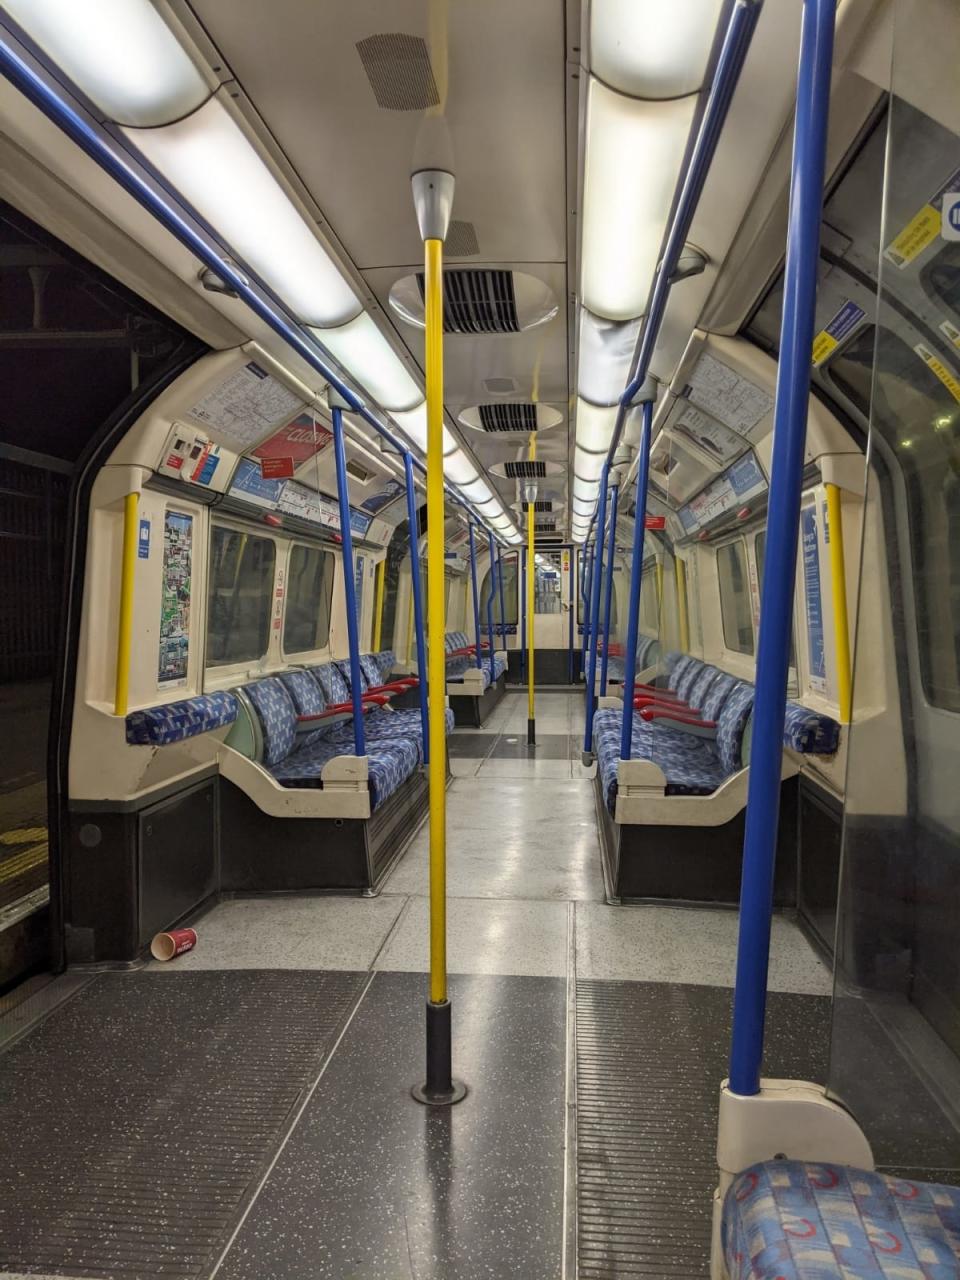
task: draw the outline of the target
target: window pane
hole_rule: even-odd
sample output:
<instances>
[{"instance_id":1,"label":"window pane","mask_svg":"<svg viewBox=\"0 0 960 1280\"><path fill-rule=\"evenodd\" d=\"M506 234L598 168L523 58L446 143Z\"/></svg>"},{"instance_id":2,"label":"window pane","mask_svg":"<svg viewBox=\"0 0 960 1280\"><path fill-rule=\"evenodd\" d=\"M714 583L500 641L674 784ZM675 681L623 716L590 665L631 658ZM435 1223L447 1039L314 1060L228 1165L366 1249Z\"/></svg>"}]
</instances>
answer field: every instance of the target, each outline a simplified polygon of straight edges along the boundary
<instances>
[{"instance_id":1,"label":"window pane","mask_svg":"<svg viewBox=\"0 0 960 1280\"><path fill-rule=\"evenodd\" d=\"M259 659L265 654L268 646L276 553L273 541L215 525L212 530L207 632L207 666L214 666Z\"/></svg>"},{"instance_id":2,"label":"window pane","mask_svg":"<svg viewBox=\"0 0 960 1280\"><path fill-rule=\"evenodd\" d=\"M724 640L727 648L738 653L753 654L753 637L752 614L747 573L745 544L739 540L717 550L717 562Z\"/></svg>"},{"instance_id":3,"label":"window pane","mask_svg":"<svg viewBox=\"0 0 960 1280\"><path fill-rule=\"evenodd\" d=\"M334 579L335 562L332 552L296 544L292 550L288 579L283 641L285 653L305 652L324 648L329 641L330 619Z\"/></svg>"},{"instance_id":4,"label":"window pane","mask_svg":"<svg viewBox=\"0 0 960 1280\"><path fill-rule=\"evenodd\" d=\"M535 565L534 614L557 614L561 612L562 594L562 565L560 557L538 553L540 560Z\"/></svg>"},{"instance_id":5,"label":"window pane","mask_svg":"<svg viewBox=\"0 0 960 1280\"><path fill-rule=\"evenodd\" d=\"M861 404L865 415L872 406L872 423L893 450L903 474L908 512L907 524L915 598L919 663L925 695L934 705L960 712L960 447L960 405L924 358L893 331L881 327L876 342L876 367L870 396L874 357L873 328L869 342L851 344L830 366L830 373L843 391ZM940 368L955 376L944 360L938 362Z\"/></svg>"},{"instance_id":6,"label":"window pane","mask_svg":"<svg viewBox=\"0 0 960 1280\"><path fill-rule=\"evenodd\" d=\"M518 621L517 608L517 561L514 556L509 559L502 559L501 564L503 575L503 594L505 614L504 622L508 625L516 625ZM491 578L488 568L481 586L480 601L481 626L485 627L487 623L487 602L490 594ZM493 604L493 617L495 626L500 622L500 594L498 585Z\"/></svg>"}]
</instances>

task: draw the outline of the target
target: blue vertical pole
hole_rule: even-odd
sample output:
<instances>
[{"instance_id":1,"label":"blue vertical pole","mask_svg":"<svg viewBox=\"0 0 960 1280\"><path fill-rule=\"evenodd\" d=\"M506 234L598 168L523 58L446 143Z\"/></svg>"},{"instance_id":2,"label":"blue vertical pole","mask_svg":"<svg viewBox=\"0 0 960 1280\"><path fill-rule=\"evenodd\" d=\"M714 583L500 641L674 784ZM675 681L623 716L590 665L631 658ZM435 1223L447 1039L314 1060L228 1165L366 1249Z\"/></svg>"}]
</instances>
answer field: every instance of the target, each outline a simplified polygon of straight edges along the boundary
<instances>
[{"instance_id":1,"label":"blue vertical pole","mask_svg":"<svg viewBox=\"0 0 960 1280\"><path fill-rule=\"evenodd\" d=\"M362 676L359 658L359 641L350 508L341 407L333 406L332 414L339 510L341 530L351 686L355 755L365 756L365 740L363 720Z\"/></svg>"},{"instance_id":2,"label":"blue vertical pole","mask_svg":"<svg viewBox=\"0 0 960 1280\"><path fill-rule=\"evenodd\" d=\"M593 560L593 547L585 544L582 551L581 598L581 604L580 613L582 621L581 670L585 679L587 650L589 639L589 605Z\"/></svg>"},{"instance_id":3,"label":"blue vertical pole","mask_svg":"<svg viewBox=\"0 0 960 1280\"><path fill-rule=\"evenodd\" d=\"M614 484L611 491L611 509L607 556L607 573L605 587L603 632L604 640L601 670L601 682L600 689L601 695L606 696L610 637L610 627L613 587L616 529L619 485Z\"/></svg>"},{"instance_id":4,"label":"blue vertical pole","mask_svg":"<svg viewBox=\"0 0 960 1280\"><path fill-rule=\"evenodd\" d=\"M633 695L636 673L636 658L639 635L639 606L642 582L646 518L646 506L649 477L649 463L654 403L652 399L643 402L641 408L641 430L631 565L631 577L628 601L628 620L624 658L623 707L620 759L631 759L633 724Z\"/></svg>"},{"instance_id":5,"label":"blue vertical pole","mask_svg":"<svg viewBox=\"0 0 960 1280\"><path fill-rule=\"evenodd\" d=\"M495 652L494 611L493 607L496 584L495 577L495 545L493 533L489 531L490 587L487 608L487 619L488 641L490 648L489 656L490 676L490 685L494 685L495 671Z\"/></svg>"},{"instance_id":6,"label":"blue vertical pole","mask_svg":"<svg viewBox=\"0 0 960 1280\"><path fill-rule=\"evenodd\" d=\"M599 630L600 600L600 587L602 578L603 556L602 540L606 524L607 490L609 470L609 464L605 460L601 474L599 503L595 528L595 546L592 573L589 622L590 630L587 649L588 663L586 682L584 743L583 752L585 756L592 755L594 702Z\"/></svg>"},{"instance_id":7,"label":"blue vertical pole","mask_svg":"<svg viewBox=\"0 0 960 1280\"><path fill-rule=\"evenodd\" d=\"M569 551L568 618L568 684L574 684L574 621L576 610L576 546L571 546Z\"/></svg>"},{"instance_id":8,"label":"blue vertical pole","mask_svg":"<svg viewBox=\"0 0 960 1280\"><path fill-rule=\"evenodd\" d=\"M505 599L501 547L497 544L497 578L499 594L500 612L500 634L503 639L502 647L506 649L506 634Z\"/></svg>"},{"instance_id":9,"label":"blue vertical pole","mask_svg":"<svg viewBox=\"0 0 960 1280\"><path fill-rule=\"evenodd\" d=\"M481 630L479 597L477 576L475 536L473 521L468 522L471 565L472 594L475 630L476 656L476 666L482 669L481 637Z\"/></svg>"},{"instance_id":10,"label":"blue vertical pole","mask_svg":"<svg viewBox=\"0 0 960 1280\"><path fill-rule=\"evenodd\" d=\"M804 0L799 64L781 338L777 382L756 681L741 892L740 920L730 1067L730 1091L744 1096L759 1093L763 1046L772 903L781 780L782 747L810 375L810 351L813 338L836 0Z\"/></svg>"},{"instance_id":11,"label":"blue vertical pole","mask_svg":"<svg viewBox=\"0 0 960 1280\"><path fill-rule=\"evenodd\" d=\"M527 653L526 632L526 557L518 552L518 558L520 562L520 574L521 582L519 606L521 633L520 678L522 684L526 680L526 657Z\"/></svg>"},{"instance_id":12,"label":"blue vertical pole","mask_svg":"<svg viewBox=\"0 0 960 1280\"><path fill-rule=\"evenodd\" d=\"M419 539L420 535L413 475L413 460L410 452L404 452L407 509L411 554L411 579L413 595L418 674L419 678L418 690L420 703L424 765L429 763L428 687L419 550Z\"/></svg>"}]
</instances>

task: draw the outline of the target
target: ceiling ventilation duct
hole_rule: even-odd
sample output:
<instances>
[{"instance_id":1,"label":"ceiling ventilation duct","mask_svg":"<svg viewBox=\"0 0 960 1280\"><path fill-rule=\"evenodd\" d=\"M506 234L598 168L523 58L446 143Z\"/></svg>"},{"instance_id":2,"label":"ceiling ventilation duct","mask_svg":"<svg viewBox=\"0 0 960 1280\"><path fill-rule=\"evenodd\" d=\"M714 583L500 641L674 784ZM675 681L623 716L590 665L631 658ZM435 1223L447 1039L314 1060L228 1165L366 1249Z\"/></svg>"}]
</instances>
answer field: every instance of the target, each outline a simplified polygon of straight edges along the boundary
<instances>
[{"instance_id":1,"label":"ceiling ventilation duct","mask_svg":"<svg viewBox=\"0 0 960 1280\"><path fill-rule=\"evenodd\" d=\"M466 426L487 433L529 433L548 429L563 423L563 414L553 407L529 401L489 402L465 409L459 415L460 422Z\"/></svg>"},{"instance_id":2,"label":"ceiling ventilation duct","mask_svg":"<svg viewBox=\"0 0 960 1280\"><path fill-rule=\"evenodd\" d=\"M363 67L379 107L386 110L403 111L419 111L440 105L440 98L426 43L421 37L403 33L377 33L357 42L356 47Z\"/></svg>"},{"instance_id":3,"label":"ceiling ventilation duct","mask_svg":"<svg viewBox=\"0 0 960 1280\"><path fill-rule=\"evenodd\" d=\"M525 273L502 269L455 267L443 272L444 312L444 331L453 334L501 334L516 333L549 321L557 314L558 306L554 292L545 282ZM420 329L424 327L423 272L401 277L390 290L389 304L405 322Z\"/></svg>"}]
</instances>

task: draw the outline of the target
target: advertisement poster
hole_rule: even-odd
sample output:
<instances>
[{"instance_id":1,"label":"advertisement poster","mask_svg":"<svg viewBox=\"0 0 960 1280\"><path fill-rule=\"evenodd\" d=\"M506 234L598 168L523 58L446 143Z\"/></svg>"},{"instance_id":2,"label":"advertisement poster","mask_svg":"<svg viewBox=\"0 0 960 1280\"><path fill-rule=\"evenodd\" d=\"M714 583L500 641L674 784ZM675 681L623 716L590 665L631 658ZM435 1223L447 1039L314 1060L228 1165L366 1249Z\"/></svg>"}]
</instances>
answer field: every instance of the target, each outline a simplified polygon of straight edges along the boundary
<instances>
[{"instance_id":1,"label":"advertisement poster","mask_svg":"<svg viewBox=\"0 0 960 1280\"><path fill-rule=\"evenodd\" d=\"M826 671L823 621L816 508L811 504L801 511L801 538L804 580L805 607L808 641L810 677L810 687L822 692L826 690Z\"/></svg>"},{"instance_id":2,"label":"advertisement poster","mask_svg":"<svg viewBox=\"0 0 960 1280\"><path fill-rule=\"evenodd\" d=\"M292 421L281 428L252 451L252 456L262 460L279 458L292 459L297 466L325 450L332 440L332 434L309 413L301 413Z\"/></svg>"},{"instance_id":3,"label":"advertisement poster","mask_svg":"<svg viewBox=\"0 0 960 1280\"><path fill-rule=\"evenodd\" d=\"M186 684L189 650L189 638L193 516L169 510L165 513L162 576L162 592L159 646L158 682L163 688Z\"/></svg>"},{"instance_id":4,"label":"advertisement poster","mask_svg":"<svg viewBox=\"0 0 960 1280\"><path fill-rule=\"evenodd\" d=\"M374 515L393 502L405 493L405 485L399 481L391 479L386 482L385 487L373 494L360 504L362 509Z\"/></svg>"}]
</instances>

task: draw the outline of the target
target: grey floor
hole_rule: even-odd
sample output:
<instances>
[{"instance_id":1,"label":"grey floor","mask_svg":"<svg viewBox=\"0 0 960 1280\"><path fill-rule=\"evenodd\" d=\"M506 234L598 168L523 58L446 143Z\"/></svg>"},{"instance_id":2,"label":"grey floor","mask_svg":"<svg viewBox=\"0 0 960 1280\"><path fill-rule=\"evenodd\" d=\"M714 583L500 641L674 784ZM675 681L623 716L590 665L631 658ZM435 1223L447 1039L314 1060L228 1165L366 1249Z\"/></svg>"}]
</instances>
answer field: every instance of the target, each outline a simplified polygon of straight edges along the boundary
<instances>
[{"instance_id":1,"label":"grey floor","mask_svg":"<svg viewBox=\"0 0 960 1280\"><path fill-rule=\"evenodd\" d=\"M422 1071L422 1023L428 936L428 840L425 828L414 840L376 899L282 897L224 902L198 922L198 948L169 965L152 964L140 978L186 991L190 976L219 971L288 971L291 985L313 971L354 975L360 996L329 1049L318 1050L317 1068L258 1178L251 1183L216 1256L184 1274L246 1280L269 1278L456 1280L520 1276L528 1280L571 1280L577 1274L575 1169L570 1159L575 1122L573 1013L580 993L605 983L658 984L675 991L715 989L732 986L737 924L735 912L646 906L616 907L605 904L590 772L579 763L583 695L566 691L537 694L537 750L526 749L526 694L508 693L482 731L457 729L450 742L452 781L448 794L448 943L457 1071L471 1088L466 1100L451 1111L428 1113L408 1096ZM796 927L786 919L775 920L770 985L774 991L821 998L830 992L830 976ZM99 1276L99 1271L47 1265L48 1274ZM218 1037L237 1034L226 1014ZM101 1275L141 1275L111 1265Z\"/></svg>"}]
</instances>

